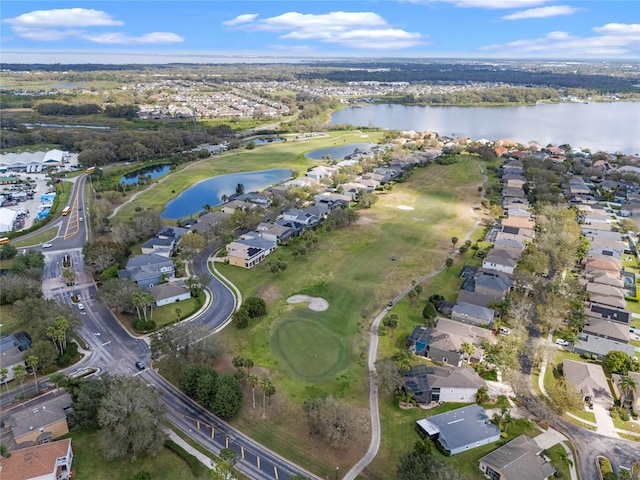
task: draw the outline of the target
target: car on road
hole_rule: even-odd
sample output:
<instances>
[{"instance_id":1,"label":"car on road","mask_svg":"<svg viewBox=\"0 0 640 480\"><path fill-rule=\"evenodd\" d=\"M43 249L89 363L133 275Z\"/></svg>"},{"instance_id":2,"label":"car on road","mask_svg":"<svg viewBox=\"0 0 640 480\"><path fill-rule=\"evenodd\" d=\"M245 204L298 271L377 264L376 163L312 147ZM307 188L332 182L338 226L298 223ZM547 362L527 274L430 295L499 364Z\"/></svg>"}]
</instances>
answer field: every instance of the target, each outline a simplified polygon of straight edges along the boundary
<instances>
[{"instance_id":1,"label":"car on road","mask_svg":"<svg viewBox=\"0 0 640 480\"><path fill-rule=\"evenodd\" d=\"M53 246L51 243L44 243L42 246L43 249L50 248Z\"/></svg>"},{"instance_id":2,"label":"car on road","mask_svg":"<svg viewBox=\"0 0 640 480\"><path fill-rule=\"evenodd\" d=\"M555 344L559 345L563 347L567 347L569 346L569 342L563 339L559 339L561 338L557 339L556 338Z\"/></svg>"},{"instance_id":3,"label":"car on road","mask_svg":"<svg viewBox=\"0 0 640 480\"><path fill-rule=\"evenodd\" d=\"M77 306L79 310L83 311L85 308L83 303L79 302L78 304L77 302Z\"/></svg>"},{"instance_id":4,"label":"car on road","mask_svg":"<svg viewBox=\"0 0 640 480\"><path fill-rule=\"evenodd\" d=\"M393 307L394 303L395 302L392 301L388 302L387 307Z\"/></svg>"},{"instance_id":5,"label":"car on road","mask_svg":"<svg viewBox=\"0 0 640 480\"><path fill-rule=\"evenodd\" d=\"M82 222L84 221L83 217L79 217L79 221Z\"/></svg>"},{"instance_id":6,"label":"car on road","mask_svg":"<svg viewBox=\"0 0 640 480\"><path fill-rule=\"evenodd\" d=\"M504 327L500 327L499 329L499 333L503 335L509 335L511 332L508 328Z\"/></svg>"},{"instance_id":7,"label":"car on road","mask_svg":"<svg viewBox=\"0 0 640 480\"><path fill-rule=\"evenodd\" d=\"M142 371L146 368L144 363L140 361L137 361L135 364L136 368L140 371Z\"/></svg>"}]
</instances>

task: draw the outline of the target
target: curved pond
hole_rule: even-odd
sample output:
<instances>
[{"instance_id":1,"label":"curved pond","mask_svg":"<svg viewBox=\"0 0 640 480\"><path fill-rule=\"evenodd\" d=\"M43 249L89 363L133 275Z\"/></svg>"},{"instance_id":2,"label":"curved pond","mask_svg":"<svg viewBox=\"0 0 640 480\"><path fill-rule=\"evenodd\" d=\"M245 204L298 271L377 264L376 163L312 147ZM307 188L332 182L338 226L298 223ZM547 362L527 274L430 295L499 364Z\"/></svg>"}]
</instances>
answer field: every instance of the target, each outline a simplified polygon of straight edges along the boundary
<instances>
[{"instance_id":1,"label":"curved pond","mask_svg":"<svg viewBox=\"0 0 640 480\"><path fill-rule=\"evenodd\" d=\"M325 160L328 158L322 158L328 155L331 156L327 159L334 160L341 159L354 153L356 149L361 150L367 150L376 145L371 143L355 143L353 144L343 145L319 149L308 152L304 155L308 158L315 160Z\"/></svg>"},{"instance_id":2,"label":"curved pond","mask_svg":"<svg viewBox=\"0 0 640 480\"><path fill-rule=\"evenodd\" d=\"M138 183L139 177L147 177L150 179L154 179L159 177L169 172L170 170L170 164L160 164L162 165L157 165L145 167L128 173L124 175L120 178L119 183L128 185L132 185Z\"/></svg>"},{"instance_id":3,"label":"curved pond","mask_svg":"<svg viewBox=\"0 0 640 480\"><path fill-rule=\"evenodd\" d=\"M290 178L292 173L290 169L274 169L264 171L246 172L217 176L202 181L189 188L167 204L160 217L167 219L178 219L195 215L203 210L204 204L213 207L222 204L222 195L229 197L234 194L238 184L243 184L245 193L262 189L281 182Z\"/></svg>"}]
</instances>

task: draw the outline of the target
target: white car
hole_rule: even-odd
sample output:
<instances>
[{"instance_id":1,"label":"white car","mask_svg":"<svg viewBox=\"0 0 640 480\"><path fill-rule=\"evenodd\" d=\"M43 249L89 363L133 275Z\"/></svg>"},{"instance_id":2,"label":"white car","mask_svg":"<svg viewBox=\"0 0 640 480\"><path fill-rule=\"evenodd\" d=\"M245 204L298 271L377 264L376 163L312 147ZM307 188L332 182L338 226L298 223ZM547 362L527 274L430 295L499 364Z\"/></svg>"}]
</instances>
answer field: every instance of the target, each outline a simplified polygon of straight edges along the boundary
<instances>
[{"instance_id":1,"label":"white car","mask_svg":"<svg viewBox=\"0 0 640 480\"><path fill-rule=\"evenodd\" d=\"M78 305L77 306L80 311L81 309L81 311L85 309L84 305L82 305L84 304L80 302L76 304Z\"/></svg>"},{"instance_id":2,"label":"white car","mask_svg":"<svg viewBox=\"0 0 640 480\"><path fill-rule=\"evenodd\" d=\"M508 328L504 327L500 327L499 329L499 333L505 335L509 335L511 332Z\"/></svg>"},{"instance_id":3,"label":"white car","mask_svg":"<svg viewBox=\"0 0 640 480\"><path fill-rule=\"evenodd\" d=\"M563 339L559 339L561 338L557 339L556 339L555 343L563 347L567 347L569 346L569 342Z\"/></svg>"},{"instance_id":4,"label":"white car","mask_svg":"<svg viewBox=\"0 0 640 480\"><path fill-rule=\"evenodd\" d=\"M42 245L43 250L44 249L51 248L53 245L50 243L46 243Z\"/></svg>"}]
</instances>

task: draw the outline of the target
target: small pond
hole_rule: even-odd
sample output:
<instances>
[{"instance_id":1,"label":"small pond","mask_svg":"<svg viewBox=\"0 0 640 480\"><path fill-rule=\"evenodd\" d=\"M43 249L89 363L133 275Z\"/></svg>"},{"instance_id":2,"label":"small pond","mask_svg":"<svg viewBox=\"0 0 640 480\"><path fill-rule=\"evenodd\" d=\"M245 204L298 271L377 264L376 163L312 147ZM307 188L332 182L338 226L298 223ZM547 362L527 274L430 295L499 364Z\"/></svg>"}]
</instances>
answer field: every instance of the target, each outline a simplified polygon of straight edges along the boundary
<instances>
[{"instance_id":1,"label":"small pond","mask_svg":"<svg viewBox=\"0 0 640 480\"><path fill-rule=\"evenodd\" d=\"M129 185L137 184L140 177L147 177L150 179L154 179L159 177L169 172L170 170L170 164L162 164L160 165L155 165L141 168L132 172L123 175L119 181L119 183Z\"/></svg>"},{"instance_id":2,"label":"small pond","mask_svg":"<svg viewBox=\"0 0 640 480\"><path fill-rule=\"evenodd\" d=\"M235 193L238 184L243 184L245 193L258 191L275 184L285 181L291 177L291 169L274 169L264 171L244 172L213 177L202 181L189 188L167 204L160 217L167 219L180 219L200 213L205 205L212 207L222 204L222 195L229 197Z\"/></svg>"},{"instance_id":3,"label":"small pond","mask_svg":"<svg viewBox=\"0 0 640 480\"><path fill-rule=\"evenodd\" d=\"M329 160L338 160L354 153L357 148L360 151L371 149L376 144L368 143L354 143L356 144L351 144L325 148L314 150L306 153L305 157L315 160L326 160L325 156L330 155Z\"/></svg>"}]
</instances>

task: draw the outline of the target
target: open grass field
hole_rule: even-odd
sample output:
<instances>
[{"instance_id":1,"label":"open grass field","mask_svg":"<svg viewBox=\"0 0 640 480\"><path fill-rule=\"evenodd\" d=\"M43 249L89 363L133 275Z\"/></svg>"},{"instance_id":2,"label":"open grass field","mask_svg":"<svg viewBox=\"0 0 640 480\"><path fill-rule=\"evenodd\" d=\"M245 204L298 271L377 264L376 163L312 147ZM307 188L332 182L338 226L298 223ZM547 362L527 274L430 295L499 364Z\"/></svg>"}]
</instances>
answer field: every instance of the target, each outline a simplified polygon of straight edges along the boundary
<instances>
[{"instance_id":1,"label":"open grass field","mask_svg":"<svg viewBox=\"0 0 640 480\"><path fill-rule=\"evenodd\" d=\"M378 132L369 132L365 134L357 132L331 132L328 137L311 138L297 141L291 140L285 143L262 145L252 150L241 148L217 155L205 160L192 163L181 170L152 185L152 187L139 194L134 203L125 205L114 219L115 224L128 219L134 212L135 207L148 208L161 212L168 201L174 198L187 188L198 182L214 176L232 173L281 168L290 168L303 174L307 168L321 163L304 157L304 153L315 149L350 143L361 143L365 141L376 142L383 134Z\"/></svg>"},{"instance_id":2,"label":"open grass field","mask_svg":"<svg viewBox=\"0 0 640 480\"><path fill-rule=\"evenodd\" d=\"M469 209L480 202L477 188L480 178L477 161L471 157L461 157L459 163L447 166L435 165L415 170L408 182L396 184L391 191L381 193L373 208L360 211L361 216L356 225L327 233L318 231L319 243L315 250L294 259L287 248L279 248L271 257L287 262L288 270L274 275L263 264L249 271L226 265L218 265L219 270L241 289L244 296L259 295L267 301L269 312L267 316L256 320L245 330L228 329L222 333L223 341L230 345L230 351L252 358L258 368L273 380L278 392L274 398L277 404L266 420L257 421L246 409L234 424L250 435L290 458L302 457L301 464L319 473L335 471L335 465L348 466L356 461L369 444L366 434L347 452L329 452L314 445L317 441L308 438L302 402L306 399L329 394L343 398L356 408L368 409L368 389L366 365L367 329L373 317L393 298L412 281L438 268L452 251L451 236L462 238L474 223ZM455 265L424 285L425 289L412 306L406 298L393 307L400 317L400 327L391 343L398 341L402 329L408 329L421 320L421 312L428 295L438 292L453 300L459 287L460 258ZM303 304L289 305L285 300L294 293L322 297L328 301L329 309L324 312L312 312ZM393 469L398 457L394 454L381 464ZM412 441L402 444L403 452L411 448ZM474 254L471 249L466 255L470 258ZM400 205L414 210L399 209ZM385 428L392 424L385 420Z\"/></svg>"},{"instance_id":3,"label":"open grass field","mask_svg":"<svg viewBox=\"0 0 640 480\"><path fill-rule=\"evenodd\" d=\"M185 461L166 448L161 449L155 456L140 458L134 461L126 459L120 460L105 460L96 451L96 432L76 431L68 435L72 438L72 447L74 451L74 459L72 468L75 472L74 478L78 480L120 480L132 478L138 471L145 471L151 474L151 479L175 479L188 480L196 478Z\"/></svg>"},{"instance_id":4,"label":"open grass field","mask_svg":"<svg viewBox=\"0 0 640 480\"><path fill-rule=\"evenodd\" d=\"M13 317L12 313L13 305L0 305L0 334L2 336L11 334L19 330L20 324L18 320Z\"/></svg>"}]
</instances>

